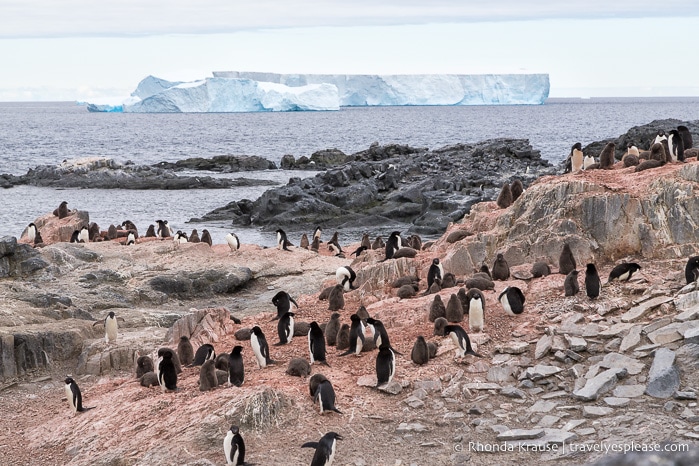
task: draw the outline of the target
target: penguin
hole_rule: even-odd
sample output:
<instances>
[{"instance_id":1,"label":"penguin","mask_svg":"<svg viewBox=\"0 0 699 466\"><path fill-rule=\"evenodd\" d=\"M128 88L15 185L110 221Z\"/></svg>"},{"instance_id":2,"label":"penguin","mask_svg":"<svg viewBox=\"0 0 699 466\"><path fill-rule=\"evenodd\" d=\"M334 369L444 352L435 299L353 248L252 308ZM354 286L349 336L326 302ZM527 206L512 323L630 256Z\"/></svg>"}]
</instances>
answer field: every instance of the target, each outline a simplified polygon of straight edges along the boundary
<instances>
[{"instance_id":1,"label":"penguin","mask_svg":"<svg viewBox=\"0 0 699 466\"><path fill-rule=\"evenodd\" d=\"M239 387L244 383L244 366L242 354L242 346L236 345L232 350L228 357L228 382L229 386L232 385Z\"/></svg>"},{"instance_id":2,"label":"penguin","mask_svg":"<svg viewBox=\"0 0 699 466\"><path fill-rule=\"evenodd\" d=\"M509 266L502 253L498 253L495 260L492 271L492 280L501 280L503 281L509 279L510 273Z\"/></svg>"},{"instance_id":3,"label":"penguin","mask_svg":"<svg viewBox=\"0 0 699 466\"><path fill-rule=\"evenodd\" d=\"M319 226L317 226L314 231L312 236L315 241L316 237L320 243L322 232L322 228Z\"/></svg>"},{"instance_id":4,"label":"penguin","mask_svg":"<svg viewBox=\"0 0 699 466\"><path fill-rule=\"evenodd\" d=\"M502 209L508 208L513 202L513 197L510 185L508 183L504 183L496 201L497 206Z\"/></svg>"},{"instance_id":5,"label":"penguin","mask_svg":"<svg viewBox=\"0 0 699 466\"><path fill-rule=\"evenodd\" d=\"M215 364L214 360L210 359L203 363L200 370L199 387L200 391L208 391L218 386L218 380L216 376L216 371Z\"/></svg>"},{"instance_id":6,"label":"penguin","mask_svg":"<svg viewBox=\"0 0 699 466\"><path fill-rule=\"evenodd\" d=\"M160 359L164 358L164 354L169 354L169 358L170 358L177 374L181 373L182 369L180 361L178 356L176 352L171 349L166 347L163 347L158 350L157 354ZM156 365L156 369L159 370L159 363Z\"/></svg>"},{"instance_id":7,"label":"penguin","mask_svg":"<svg viewBox=\"0 0 699 466\"><path fill-rule=\"evenodd\" d=\"M674 129L669 132L668 139L668 143L669 153L670 159L674 162L678 161L684 162L684 146L682 138L678 130Z\"/></svg>"},{"instance_id":8,"label":"penguin","mask_svg":"<svg viewBox=\"0 0 699 466\"><path fill-rule=\"evenodd\" d=\"M445 329L449 324L446 318L440 317L435 320L434 324L434 328L433 335L436 336L445 336Z\"/></svg>"},{"instance_id":9,"label":"penguin","mask_svg":"<svg viewBox=\"0 0 699 466\"><path fill-rule=\"evenodd\" d=\"M124 321L124 319L120 317L117 318L114 312L110 311L104 321L100 322L94 322L93 327L99 323L103 323L105 330L105 343L115 342L117 338L118 332L118 320Z\"/></svg>"},{"instance_id":10,"label":"penguin","mask_svg":"<svg viewBox=\"0 0 699 466\"><path fill-rule=\"evenodd\" d=\"M498 299L502 305L506 313L513 317L522 313L524 309L525 297L521 290L517 287L510 286L504 289L499 296Z\"/></svg>"},{"instance_id":11,"label":"penguin","mask_svg":"<svg viewBox=\"0 0 699 466\"><path fill-rule=\"evenodd\" d=\"M272 320L276 320L280 318L286 313L290 311L292 302L298 309L298 305L294 299L285 291L279 291L272 299L272 304L276 305L277 311L277 316Z\"/></svg>"},{"instance_id":12,"label":"penguin","mask_svg":"<svg viewBox=\"0 0 699 466\"><path fill-rule=\"evenodd\" d=\"M630 142L627 146L627 154L630 155L636 156L637 158L640 157L640 153L638 147L635 145L631 143Z\"/></svg>"},{"instance_id":13,"label":"penguin","mask_svg":"<svg viewBox=\"0 0 699 466\"><path fill-rule=\"evenodd\" d=\"M601 281L597 271L595 265L591 263L586 265L585 280L586 295L591 299L599 297L601 289Z\"/></svg>"},{"instance_id":14,"label":"penguin","mask_svg":"<svg viewBox=\"0 0 699 466\"><path fill-rule=\"evenodd\" d=\"M216 354L213 345L209 344L202 344L196 351L192 365L193 366L199 366L203 365L207 360L216 360Z\"/></svg>"},{"instance_id":15,"label":"penguin","mask_svg":"<svg viewBox=\"0 0 699 466\"><path fill-rule=\"evenodd\" d=\"M641 269L640 265L636 263L622 263L614 267L610 273L608 279L608 283L617 278L620 281L629 281L632 275L637 271Z\"/></svg>"},{"instance_id":16,"label":"penguin","mask_svg":"<svg viewBox=\"0 0 699 466\"><path fill-rule=\"evenodd\" d=\"M319 252L319 249L320 241L318 237L314 237L310 247L310 250L317 253Z\"/></svg>"},{"instance_id":17,"label":"penguin","mask_svg":"<svg viewBox=\"0 0 699 466\"><path fill-rule=\"evenodd\" d=\"M339 332L338 330L336 345L337 350L342 350L348 348L350 344L349 341L350 329L350 325L345 323L341 326Z\"/></svg>"},{"instance_id":18,"label":"penguin","mask_svg":"<svg viewBox=\"0 0 699 466\"><path fill-rule=\"evenodd\" d=\"M36 236L37 230L36 225L33 223L29 223L27 227L26 232L27 238L30 243L34 244Z\"/></svg>"},{"instance_id":19,"label":"penguin","mask_svg":"<svg viewBox=\"0 0 699 466\"><path fill-rule=\"evenodd\" d=\"M335 406L336 397L333 386L329 380L325 379L318 383L313 395L313 400L314 404L317 402L319 406L319 411L321 415L329 411L333 411L342 414Z\"/></svg>"},{"instance_id":20,"label":"penguin","mask_svg":"<svg viewBox=\"0 0 699 466\"><path fill-rule=\"evenodd\" d=\"M283 316L279 318L277 326L279 341L275 346L280 346L285 344L290 343L293 338L294 334L294 313L290 312L286 312Z\"/></svg>"},{"instance_id":21,"label":"penguin","mask_svg":"<svg viewBox=\"0 0 699 466\"><path fill-rule=\"evenodd\" d=\"M154 237L158 236L156 234L155 227L152 223L151 225L149 225L148 229L147 229L145 237Z\"/></svg>"},{"instance_id":22,"label":"penguin","mask_svg":"<svg viewBox=\"0 0 699 466\"><path fill-rule=\"evenodd\" d=\"M350 257L354 255L355 257L359 257L363 251L371 249L363 245L360 245L356 250L351 253L350 252Z\"/></svg>"},{"instance_id":23,"label":"penguin","mask_svg":"<svg viewBox=\"0 0 699 466\"><path fill-rule=\"evenodd\" d=\"M389 344L385 343L379 347L379 350L376 360L377 388L386 384L390 383L395 373L395 354Z\"/></svg>"},{"instance_id":24,"label":"penguin","mask_svg":"<svg viewBox=\"0 0 699 466\"><path fill-rule=\"evenodd\" d=\"M567 242L563 247L562 251L559 257L559 273L565 275L576 269L576 262L571 249Z\"/></svg>"},{"instance_id":25,"label":"penguin","mask_svg":"<svg viewBox=\"0 0 699 466\"><path fill-rule=\"evenodd\" d=\"M187 336L181 336L178 345L177 352L181 363L188 366L194 362L194 352L192 344Z\"/></svg>"},{"instance_id":26,"label":"penguin","mask_svg":"<svg viewBox=\"0 0 699 466\"><path fill-rule=\"evenodd\" d=\"M414 363L419 365L423 365L427 363L429 359L429 352L426 340L423 335L418 336L414 345L411 352L411 359Z\"/></svg>"},{"instance_id":27,"label":"penguin","mask_svg":"<svg viewBox=\"0 0 699 466\"><path fill-rule=\"evenodd\" d=\"M316 321L311 322L308 334L308 341L310 357L310 365L317 361L326 365L327 365L326 356L325 337L322 330Z\"/></svg>"},{"instance_id":28,"label":"penguin","mask_svg":"<svg viewBox=\"0 0 699 466\"><path fill-rule=\"evenodd\" d=\"M64 382L65 382L65 391L67 399L68 404L70 408L74 413L82 412L95 408L93 407L84 407L82 403L82 395L80 390L76 382L71 377L67 377Z\"/></svg>"},{"instance_id":29,"label":"penguin","mask_svg":"<svg viewBox=\"0 0 699 466\"><path fill-rule=\"evenodd\" d=\"M76 243L80 242L80 230L74 230L72 234L70 239L70 243Z\"/></svg>"},{"instance_id":30,"label":"penguin","mask_svg":"<svg viewBox=\"0 0 699 466\"><path fill-rule=\"evenodd\" d=\"M583 170L583 162L584 156L582 150L581 142L577 142L572 146L571 151L569 157L571 164L571 173L577 173Z\"/></svg>"},{"instance_id":31,"label":"penguin","mask_svg":"<svg viewBox=\"0 0 699 466\"><path fill-rule=\"evenodd\" d=\"M223 442L224 453L226 458L227 465L245 465L245 445L242 437L239 432L239 427L236 425L232 425L230 429L228 430Z\"/></svg>"},{"instance_id":32,"label":"penguin","mask_svg":"<svg viewBox=\"0 0 699 466\"><path fill-rule=\"evenodd\" d=\"M391 259L394 255L401 247L401 239L399 231L393 231L390 235L385 245L385 260Z\"/></svg>"},{"instance_id":33,"label":"penguin","mask_svg":"<svg viewBox=\"0 0 699 466\"><path fill-rule=\"evenodd\" d=\"M189 242L192 243L199 243L201 242L197 229L193 229L190 235L189 236Z\"/></svg>"},{"instance_id":34,"label":"penguin","mask_svg":"<svg viewBox=\"0 0 699 466\"><path fill-rule=\"evenodd\" d=\"M360 247L363 247L365 251L366 250L371 250L372 246L368 233L364 233L360 242Z\"/></svg>"},{"instance_id":35,"label":"penguin","mask_svg":"<svg viewBox=\"0 0 699 466\"><path fill-rule=\"evenodd\" d=\"M310 244L307 235L304 233L303 232L300 242L300 248L305 249L309 249Z\"/></svg>"},{"instance_id":36,"label":"penguin","mask_svg":"<svg viewBox=\"0 0 699 466\"><path fill-rule=\"evenodd\" d=\"M156 220L157 225L158 225L156 233L156 236L160 238L166 238L171 236L169 227L166 222L167 221L160 220Z\"/></svg>"},{"instance_id":37,"label":"penguin","mask_svg":"<svg viewBox=\"0 0 699 466\"><path fill-rule=\"evenodd\" d=\"M343 285L338 284L333 287L328 298L329 303L328 306L328 310L333 311L337 311L343 309L345 305L344 296L344 289Z\"/></svg>"},{"instance_id":38,"label":"penguin","mask_svg":"<svg viewBox=\"0 0 699 466\"><path fill-rule=\"evenodd\" d=\"M475 288L469 290L467 294L468 304L467 312L469 316L469 330L472 332L481 332L484 327L484 322L485 300L483 293Z\"/></svg>"},{"instance_id":39,"label":"penguin","mask_svg":"<svg viewBox=\"0 0 699 466\"><path fill-rule=\"evenodd\" d=\"M89 230L87 226L83 226L79 231L78 236L78 241L76 242L85 243L89 243Z\"/></svg>"},{"instance_id":40,"label":"penguin","mask_svg":"<svg viewBox=\"0 0 699 466\"><path fill-rule=\"evenodd\" d=\"M592 168L591 167L596 164L594 157L587 155L584 156L583 165L583 170L587 170Z\"/></svg>"},{"instance_id":41,"label":"penguin","mask_svg":"<svg viewBox=\"0 0 699 466\"><path fill-rule=\"evenodd\" d=\"M186 234L187 233L181 232L183 231L178 230L173 237L174 242L179 244L188 242L188 238Z\"/></svg>"},{"instance_id":42,"label":"penguin","mask_svg":"<svg viewBox=\"0 0 699 466\"><path fill-rule=\"evenodd\" d=\"M130 245L134 245L135 243L136 238L134 233L132 232L134 231L129 231L127 237L127 239L125 245L130 246Z\"/></svg>"},{"instance_id":43,"label":"penguin","mask_svg":"<svg viewBox=\"0 0 699 466\"><path fill-rule=\"evenodd\" d=\"M354 282L356 278L356 274L353 269L349 266L340 266L336 271L336 277L337 283L343 286L344 291L348 291L353 290L358 288L354 286Z\"/></svg>"},{"instance_id":44,"label":"penguin","mask_svg":"<svg viewBox=\"0 0 699 466\"><path fill-rule=\"evenodd\" d=\"M469 289L473 288L477 288L483 291L490 290L494 290L494 282L490 279L483 276L479 276L475 275L471 278L464 281L464 286Z\"/></svg>"},{"instance_id":45,"label":"penguin","mask_svg":"<svg viewBox=\"0 0 699 466\"><path fill-rule=\"evenodd\" d=\"M203 229L202 232L201 238L201 242L204 243L209 244L207 245L212 246L212 239L207 229Z\"/></svg>"},{"instance_id":46,"label":"penguin","mask_svg":"<svg viewBox=\"0 0 699 466\"><path fill-rule=\"evenodd\" d=\"M533 278L537 278L547 276L551 274L551 270L549 266L546 262L541 261L537 261L532 265L531 274Z\"/></svg>"},{"instance_id":47,"label":"penguin","mask_svg":"<svg viewBox=\"0 0 699 466\"><path fill-rule=\"evenodd\" d=\"M651 159L653 159L653 146L656 144L660 144L663 150L665 157L664 162L670 162L671 160L670 151L668 143L668 138L663 130L659 130L657 135L654 140L651 146Z\"/></svg>"},{"instance_id":48,"label":"penguin","mask_svg":"<svg viewBox=\"0 0 699 466\"><path fill-rule=\"evenodd\" d=\"M470 354L479 357L483 357L474 351L473 351L469 337L463 328L457 325L447 325L444 329L445 336L450 336L452 340L458 348L456 352L457 357L463 357L468 354Z\"/></svg>"},{"instance_id":49,"label":"penguin","mask_svg":"<svg viewBox=\"0 0 699 466\"><path fill-rule=\"evenodd\" d=\"M349 346L348 350L338 356L344 356L353 353L358 356L360 355L365 340L364 333L364 325L358 315L356 313L351 315L351 325L349 331Z\"/></svg>"},{"instance_id":50,"label":"penguin","mask_svg":"<svg viewBox=\"0 0 699 466\"><path fill-rule=\"evenodd\" d=\"M681 137L683 142L683 146L684 150L693 149L693 138L691 133L687 127L683 125L681 125L676 128Z\"/></svg>"},{"instance_id":51,"label":"penguin","mask_svg":"<svg viewBox=\"0 0 699 466\"><path fill-rule=\"evenodd\" d=\"M328 380L323 374L318 373L310 377L309 382L309 392L311 397L314 399L317 388L320 384L321 383Z\"/></svg>"},{"instance_id":52,"label":"penguin","mask_svg":"<svg viewBox=\"0 0 699 466\"><path fill-rule=\"evenodd\" d=\"M434 322L437 318L446 316L446 308L439 294L436 294L430 307L429 314L428 318L430 322Z\"/></svg>"},{"instance_id":53,"label":"penguin","mask_svg":"<svg viewBox=\"0 0 699 466\"><path fill-rule=\"evenodd\" d=\"M326 342L328 346L335 346L337 341L338 334L341 326L340 321L340 313L336 312L333 312L330 319L325 327L325 336Z\"/></svg>"},{"instance_id":54,"label":"penguin","mask_svg":"<svg viewBox=\"0 0 699 466\"><path fill-rule=\"evenodd\" d=\"M447 272L442 279L441 286L442 289L450 288L456 286L456 276L452 273L451 272Z\"/></svg>"},{"instance_id":55,"label":"penguin","mask_svg":"<svg viewBox=\"0 0 699 466\"><path fill-rule=\"evenodd\" d=\"M40 231L36 230L36 235L34 239L34 247L39 247L43 246L43 241Z\"/></svg>"},{"instance_id":56,"label":"penguin","mask_svg":"<svg viewBox=\"0 0 699 466\"><path fill-rule=\"evenodd\" d=\"M380 348L383 345L391 346L389 339L388 334L384 325L380 320L369 317L366 320L368 326L372 334L373 339L375 346Z\"/></svg>"},{"instance_id":57,"label":"penguin","mask_svg":"<svg viewBox=\"0 0 699 466\"><path fill-rule=\"evenodd\" d=\"M436 278L440 280L444 277L444 272L442 264L440 262L439 258L434 258L429 268L427 276L427 286L429 290Z\"/></svg>"},{"instance_id":58,"label":"penguin","mask_svg":"<svg viewBox=\"0 0 699 466\"><path fill-rule=\"evenodd\" d=\"M575 296L579 291L578 274L580 273L576 270L572 270L566 277L564 284L564 292L566 297Z\"/></svg>"},{"instance_id":59,"label":"penguin","mask_svg":"<svg viewBox=\"0 0 699 466\"><path fill-rule=\"evenodd\" d=\"M57 209L54 210L53 215L57 216L60 219L67 217L69 215L69 211L67 207L68 202L66 201L62 201Z\"/></svg>"},{"instance_id":60,"label":"penguin","mask_svg":"<svg viewBox=\"0 0 699 466\"><path fill-rule=\"evenodd\" d=\"M137 235L138 230L136 226L133 222L129 220L125 220L121 225L124 229L125 230L132 230L137 233L134 233Z\"/></svg>"},{"instance_id":61,"label":"penguin","mask_svg":"<svg viewBox=\"0 0 699 466\"><path fill-rule=\"evenodd\" d=\"M361 304L356 313L360 320L365 324L367 320L370 316L365 306Z\"/></svg>"},{"instance_id":62,"label":"penguin","mask_svg":"<svg viewBox=\"0 0 699 466\"><path fill-rule=\"evenodd\" d=\"M381 249L385 247L385 245L383 239L379 236L378 236L371 245L371 249L374 250Z\"/></svg>"},{"instance_id":63,"label":"penguin","mask_svg":"<svg viewBox=\"0 0 699 466\"><path fill-rule=\"evenodd\" d=\"M141 378L145 373L154 371L154 366L152 358L148 356L140 356L137 360L136 378Z\"/></svg>"},{"instance_id":64,"label":"penguin","mask_svg":"<svg viewBox=\"0 0 699 466\"><path fill-rule=\"evenodd\" d=\"M480 273L486 274L488 278L492 278L492 276L487 264L484 262L483 262L479 270L479 274Z\"/></svg>"},{"instance_id":65,"label":"penguin","mask_svg":"<svg viewBox=\"0 0 699 466\"><path fill-rule=\"evenodd\" d=\"M428 353L429 359L431 359L435 358L437 354L438 348L436 344L432 342L427 342Z\"/></svg>"},{"instance_id":66,"label":"penguin","mask_svg":"<svg viewBox=\"0 0 699 466\"><path fill-rule=\"evenodd\" d=\"M457 295L458 294L451 294L450 298L447 304L445 314L446 320L453 323L456 322L461 322L463 319L464 309Z\"/></svg>"},{"instance_id":67,"label":"penguin","mask_svg":"<svg viewBox=\"0 0 699 466\"><path fill-rule=\"evenodd\" d=\"M600 154L599 158L600 162L600 169L612 169L614 165L615 161L615 143L609 141L605 146Z\"/></svg>"},{"instance_id":68,"label":"penguin","mask_svg":"<svg viewBox=\"0 0 699 466\"><path fill-rule=\"evenodd\" d=\"M265 368L268 364L272 364L274 361L270 357L268 345L264 334L259 326L253 326L250 339L251 345L260 369Z\"/></svg>"},{"instance_id":69,"label":"penguin","mask_svg":"<svg viewBox=\"0 0 699 466\"><path fill-rule=\"evenodd\" d=\"M685 268L685 276L687 284L690 284L696 281L699 276L699 256L693 256L688 259Z\"/></svg>"},{"instance_id":70,"label":"penguin","mask_svg":"<svg viewBox=\"0 0 699 466\"><path fill-rule=\"evenodd\" d=\"M337 256L343 255L343 251L340 244L339 243L339 233L337 232L336 231L330 241L328 241L328 249L334 253Z\"/></svg>"},{"instance_id":71,"label":"penguin","mask_svg":"<svg viewBox=\"0 0 699 466\"><path fill-rule=\"evenodd\" d=\"M276 229L277 239L277 246L279 250L291 251L288 249L289 241L288 241L286 233L282 229L278 229L277 231Z\"/></svg>"},{"instance_id":72,"label":"penguin","mask_svg":"<svg viewBox=\"0 0 699 466\"><path fill-rule=\"evenodd\" d=\"M336 449L337 441L344 438L335 432L328 432L321 438L319 442L307 442L302 445L302 448L315 448L315 452L310 466L332 466L334 460Z\"/></svg>"},{"instance_id":73,"label":"penguin","mask_svg":"<svg viewBox=\"0 0 699 466\"><path fill-rule=\"evenodd\" d=\"M225 353L216 356L215 363L215 369L222 371L227 373L229 368L228 364L229 360L229 354Z\"/></svg>"},{"instance_id":74,"label":"penguin","mask_svg":"<svg viewBox=\"0 0 699 466\"><path fill-rule=\"evenodd\" d=\"M162 359L158 366L158 380L164 394L167 389L172 391L177 390L177 373L173 359L173 352L162 352ZM161 355L161 351L159 351L159 355Z\"/></svg>"},{"instance_id":75,"label":"penguin","mask_svg":"<svg viewBox=\"0 0 699 466\"><path fill-rule=\"evenodd\" d=\"M225 238L227 243L229 246L232 252L235 252L240 249L240 243L239 239L235 233L228 233Z\"/></svg>"},{"instance_id":76,"label":"penguin","mask_svg":"<svg viewBox=\"0 0 699 466\"><path fill-rule=\"evenodd\" d=\"M142 386L147 388L153 386L159 386L158 377L155 372L145 372L142 376L138 378L141 385Z\"/></svg>"}]
</instances>

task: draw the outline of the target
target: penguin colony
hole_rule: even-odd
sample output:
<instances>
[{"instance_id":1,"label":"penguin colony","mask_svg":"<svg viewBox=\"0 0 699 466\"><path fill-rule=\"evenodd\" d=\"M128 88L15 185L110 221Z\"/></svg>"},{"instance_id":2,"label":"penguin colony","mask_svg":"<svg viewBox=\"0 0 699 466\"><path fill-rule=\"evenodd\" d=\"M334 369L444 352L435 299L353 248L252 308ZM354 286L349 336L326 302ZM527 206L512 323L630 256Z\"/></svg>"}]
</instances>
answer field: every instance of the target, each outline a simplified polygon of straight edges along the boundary
<instances>
[{"instance_id":1,"label":"penguin colony","mask_svg":"<svg viewBox=\"0 0 699 466\"><path fill-rule=\"evenodd\" d=\"M520 287L510 284L501 288L494 281L512 281L511 273L503 253L497 253L491 274L485 262L479 272L465 282L457 281L453 274L446 273L439 257L434 258L426 274L427 292L436 293L429 309L429 320L435 323L435 335L451 340L457 359L482 356L475 349L462 321L468 315L467 327L470 333L484 332L487 300L485 294L500 288L496 295L501 309L488 308L488 313L502 312L514 318L526 311L526 296ZM351 326L341 320L345 305L343 295L357 289L357 273L348 265L335 270L337 285L331 288L328 298L332 313L327 323L311 322L307 336L310 365L317 363L328 366L326 351L335 347L335 355L362 357L362 353L378 349L375 358L376 388L390 384L396 374L398 352L390 345L388 331L381 321L370 317L363 307L350 316ZM195 355L189 338L182 335L176 353L168 348L160 348L156 365L148 356L138 358L137 374L143 386L148 374L155 374L155 382L165 392L178 391L177 382L180 361L187 366L200 366L200 391L215 390L220 384L216 372L219 359L225 363L227 386L241 387L246 379L243 358L244 348L241 344L216 358L215 348L209 344L199 346ZM684 162L684 150L687 144L686 128L678 127L667 135L659 133L651 145L647 168L676 161ZM412 236L407 240L401 237L401 232L393 231L385 242L379 237L372 244L367 234L362 237L361 246L349 255L357 258L374 250L384 250L384 261L401 257L415 257L415 253L405 255L406 249L421 250L421 240ZM612 269L604 286L595 263L586 263L584 283L585 294L590 301L599 298L605 286L629 280L643 268L638 263L622 262ZM615 162L615 144L608 143L599 156L599 163L584 155L581 143L576 143L571 150L566 171L573 174L592 169L611 169ZM272 300L276 313L279 345L291 344L294 334L294 315L290 304L300 307L286 291L279 291ZM126 244L137 244L138 231L131 221L125 221L118 227L111 226L106 235L94 224L75 231L70 241L84 243L109 237L126 239ZM343 414L336 406L337 396L331 381L317 372L310 378L309 389L312 400L321 414L330 413ZM563 291L565 296L576 296L580 291L577 266L570 244L562 246L557 272L565 276ZM305 442L302 447L315 449L311 465L331 465L334 459L340 434L329 431L317 441ZM157 228L151 224L145 237L170 238L176 243L197 242L213 243L208 231L203 229L201 239L195 229L190 236L181 231L173 232L167 221L157 220ZM249 345L260 371L276 363L270 354L270 348L262 328L257 326L252 328ZM245 464L245 446L238 426L232 425L222 443L227 464ZM426 341L424 335L417 335L410 354L415 365L426 365L437 353L435 343ZM65 391L70 409L76 414L93 408L82 406L82 395L75 381L69 377L65 379ZM496 204L506 209L521 196L524 190L520 180L504 186ZM117 340L118 319L111 311L102 323L105 329L105 344L113 343ZM684 274L688 284L699 280L699 255L687 260ZM319 252L322 230L317 227L310 244L305 233L299 247ZM533 263L531 276L537 278L551 275L551 268L546 261ZM292 252L294 247L283 230L277 229L277 246L280 250ZM629 144L624 163L641 160L639 167L646 162L636 146ZM336 231L332 239L326 243L330 251L338 257L345 257ZM459 284L467 285L452 294L446 307L438 291ZM234 232L224 237L233 255L242 245ZM29 224L26 237L35 244L40 234L35 224ZM419 277L402 277L410 279L399 286L419 289ZM68 217L67 203L63 201L55 213L60 218Z\"/></svg>"}]
</instances>

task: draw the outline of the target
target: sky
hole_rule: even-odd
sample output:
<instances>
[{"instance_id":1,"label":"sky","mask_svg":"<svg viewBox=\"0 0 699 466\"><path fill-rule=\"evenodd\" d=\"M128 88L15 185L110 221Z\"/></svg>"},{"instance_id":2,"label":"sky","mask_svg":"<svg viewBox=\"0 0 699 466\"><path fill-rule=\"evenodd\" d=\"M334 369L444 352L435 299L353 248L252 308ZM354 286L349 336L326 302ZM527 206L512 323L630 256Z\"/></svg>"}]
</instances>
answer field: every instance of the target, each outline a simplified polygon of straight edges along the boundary
<instances>
[{"instance_id":1,"label":"sky","mask_svg":"<svg viewBox=\"0 0 699 466\"><path fill-rule=\"evenodd\" d=\"M341 1L315 0L286 1L268 0L1 0L0 5L0 101L40 101L73 100L100 103L121 103L148 74L174 81L190 81L210 77L213 71L257 71L286 73L363 74L438 74L549 73L551 86L550 97L608 97L699 96L699 62L696 58L699 11L694 0L571 0L567 1L523 0L345 0Z\"/></svg>"}]
</instances>

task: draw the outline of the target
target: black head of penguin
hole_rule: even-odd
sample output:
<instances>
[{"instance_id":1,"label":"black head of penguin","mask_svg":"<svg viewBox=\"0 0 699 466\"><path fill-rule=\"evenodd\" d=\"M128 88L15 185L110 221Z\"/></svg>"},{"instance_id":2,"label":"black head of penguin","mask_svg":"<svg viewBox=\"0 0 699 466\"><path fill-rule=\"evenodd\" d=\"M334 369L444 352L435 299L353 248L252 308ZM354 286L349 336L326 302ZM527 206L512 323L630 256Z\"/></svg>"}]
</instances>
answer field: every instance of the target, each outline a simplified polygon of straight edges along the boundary
<instances>
[{"instance_id":1,"label":"black head of penguin","mask_svg":"<svg viewBox=\"0 0 699 466\"><path fill-rule=\"evenodd\" d=\"M201 366L205 361L210 360L215 360L216 356L215 351L213 345L209 344L202 344L196 351L192 365L195 366Z\"/></svg>"}]
</instances>

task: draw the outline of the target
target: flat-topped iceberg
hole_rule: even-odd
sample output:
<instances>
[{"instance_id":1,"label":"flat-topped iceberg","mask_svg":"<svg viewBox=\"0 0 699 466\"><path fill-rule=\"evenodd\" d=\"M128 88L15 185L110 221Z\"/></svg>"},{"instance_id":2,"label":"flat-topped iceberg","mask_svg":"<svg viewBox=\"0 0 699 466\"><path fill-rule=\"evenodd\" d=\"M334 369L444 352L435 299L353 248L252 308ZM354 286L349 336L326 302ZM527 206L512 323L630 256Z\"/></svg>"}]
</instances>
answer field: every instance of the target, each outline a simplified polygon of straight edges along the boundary
<instances>
[{"instance_id":1,"label":"flat-topped iceberg","mask_svg":"<svg viewBox=\"0 0 699 466\"><path fill-rule=\"evenodd\" d=\"M548 74L423 75L352 75L284 74L253 72L224 71L212 73L214 77L192 82L173 82L150 76L141 81L136 89L121 106L89 105L89 111L118 111L138 113L178 113L292 111L320 111L337 110L344 106L417 106L432 105L445 106L468 105L541 105L548 97L550 85Z\"/></svg>"}]
</instances>

